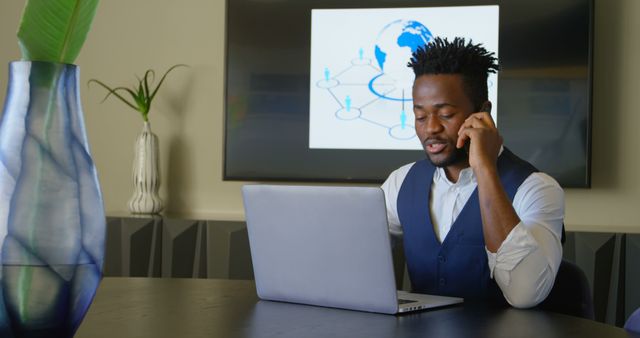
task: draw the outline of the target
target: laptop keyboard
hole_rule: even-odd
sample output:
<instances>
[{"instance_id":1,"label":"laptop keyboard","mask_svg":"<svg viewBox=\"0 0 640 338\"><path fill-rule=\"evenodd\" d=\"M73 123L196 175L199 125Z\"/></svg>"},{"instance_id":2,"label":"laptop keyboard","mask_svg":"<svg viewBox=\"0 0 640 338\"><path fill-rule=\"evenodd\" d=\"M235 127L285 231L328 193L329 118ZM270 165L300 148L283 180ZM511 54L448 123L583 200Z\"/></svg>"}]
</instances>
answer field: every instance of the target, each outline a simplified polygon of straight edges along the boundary
<instances>
[{"instance_id":1,"label":"laptop keyboard","mask_svg":"<svg viewBox=\"0 0 640 338\"><path fill-rule=\"evenodd\" d=\"M398 299L398 304L400 305L412 303L417 303L417 301L413 300L402 299Z\"/></svg>"}]
</instances>

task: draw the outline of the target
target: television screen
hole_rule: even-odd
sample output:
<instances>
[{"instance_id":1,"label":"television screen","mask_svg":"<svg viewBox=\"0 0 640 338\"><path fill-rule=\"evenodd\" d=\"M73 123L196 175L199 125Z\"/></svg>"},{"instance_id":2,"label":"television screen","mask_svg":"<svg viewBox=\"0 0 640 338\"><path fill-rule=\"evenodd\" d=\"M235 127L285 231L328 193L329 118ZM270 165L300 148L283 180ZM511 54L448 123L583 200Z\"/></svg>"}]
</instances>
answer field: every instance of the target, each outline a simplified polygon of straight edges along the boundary
<instances>
[{"instance_id":1,"label":"television screen","mask_svg":"<svg viewBox=\"0 0 640 338\"><path fill-rule=\"evenodd\" d=\"M488 78L489 98L493 104L492 114L508 147L521 157L553 176L565 187L589 187L591 101L591 64L593 5L591 0L451 1L370 0L366 1L258 0L227 0L227 19L225 126L225 179L248 180L365 182L381 182L397 167L426 157L414 130L411 94L413 74L407 63L413 51L436 37L463 37L482 44L499 58L501 72Z\"/></svg>"}]
</instances>

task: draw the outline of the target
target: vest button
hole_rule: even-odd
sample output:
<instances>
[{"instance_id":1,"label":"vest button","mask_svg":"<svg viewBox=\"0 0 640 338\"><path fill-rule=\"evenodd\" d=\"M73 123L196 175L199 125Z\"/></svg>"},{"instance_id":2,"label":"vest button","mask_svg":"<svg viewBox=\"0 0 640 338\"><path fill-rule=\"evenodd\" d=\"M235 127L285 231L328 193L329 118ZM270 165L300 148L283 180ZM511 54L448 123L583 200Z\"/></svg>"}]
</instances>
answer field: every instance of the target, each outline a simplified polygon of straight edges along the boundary
<instances>
[{"instance_id":1,"label":"vest button","mask_svg":"<svg viewBox=\"0 0 640 338\"><path fill-rule=\"evenodd\" d=\"M446 282L445 278L440 278L439 282L440 286L444 286L446 283Z\"/></svg>"},{"instance_id":2,"label":"vest button","mask_svg":"<svg viewBox=\"0 0 640 338\"><path fill-rule=\"evenodd\" d=\"M446 258L444 256L440 255L438 256L438 260L440 263L444 263L446 262Z\"/></svg>"}]
</instances>

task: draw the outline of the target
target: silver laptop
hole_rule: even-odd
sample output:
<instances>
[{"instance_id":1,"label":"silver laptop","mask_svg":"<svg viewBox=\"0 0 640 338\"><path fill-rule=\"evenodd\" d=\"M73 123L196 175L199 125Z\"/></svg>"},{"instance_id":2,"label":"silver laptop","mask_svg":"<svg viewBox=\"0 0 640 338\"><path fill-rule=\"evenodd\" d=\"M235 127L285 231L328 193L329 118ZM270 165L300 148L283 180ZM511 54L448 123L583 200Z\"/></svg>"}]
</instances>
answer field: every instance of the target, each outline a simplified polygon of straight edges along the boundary
<instances>
[{"instance_id":1,"label":"silver laptop","mask_svg":"<svg viewBox=\"0 0 640 338\"><path fill-rule=\"evenodd\" d=\"M380 188L366 187L300 186L246 185L242 190L252 259L258 296L262 299L391 314L449 305L462 302L461 298L405 293L396 289L391 250L383 192Z\"/></svg>"}]
</instances>

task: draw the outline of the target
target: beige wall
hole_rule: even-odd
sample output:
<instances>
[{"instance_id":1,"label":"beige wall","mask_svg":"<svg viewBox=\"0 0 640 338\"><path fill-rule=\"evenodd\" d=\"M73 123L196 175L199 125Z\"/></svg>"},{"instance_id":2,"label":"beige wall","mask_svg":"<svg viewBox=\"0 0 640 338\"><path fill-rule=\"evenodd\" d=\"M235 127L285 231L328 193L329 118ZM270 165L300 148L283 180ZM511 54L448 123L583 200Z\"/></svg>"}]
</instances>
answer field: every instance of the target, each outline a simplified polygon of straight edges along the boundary
<instances>
[{"instance_id":1,"label":"beige wall","mask_svg":"<svg viewBox=\"0 0 640 338\"><path fill-rule=\"evenodd\" d=\"M133 82L135 74L141 75L149 66L161 72L176 62L190 64L190 69L179 69L172 73L160 92L150 117L152 128L161 139L162 196L167 200L169 212L190 217L229 219L243 219L240 191L241 182L222 182L223 128L224 0L102 0L93 29L77 62L81 67L83 81L95 77L112 84L123 85ZM640 91L640 0L596 0L593 135L593 189L569 189L566 193L566 222L569 229L640 232L640 174L640 146L639 136L640 114L636 108ZM130 175L133 141L143 125L137 113L114 100L99 104L104 92L94 85L89 89L83 87L82 96L87 128L94 158L98 168L107 212L111 214L126 214L126 200L131 194ZM12 0L0 2L0 65L19 58L15 33L24 2ZM0 98L3 102L7 80L6 66L0 66Z\"/></svg>"}]
</instances>

